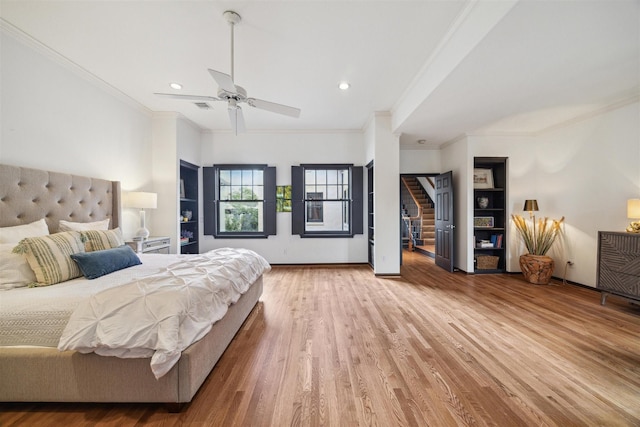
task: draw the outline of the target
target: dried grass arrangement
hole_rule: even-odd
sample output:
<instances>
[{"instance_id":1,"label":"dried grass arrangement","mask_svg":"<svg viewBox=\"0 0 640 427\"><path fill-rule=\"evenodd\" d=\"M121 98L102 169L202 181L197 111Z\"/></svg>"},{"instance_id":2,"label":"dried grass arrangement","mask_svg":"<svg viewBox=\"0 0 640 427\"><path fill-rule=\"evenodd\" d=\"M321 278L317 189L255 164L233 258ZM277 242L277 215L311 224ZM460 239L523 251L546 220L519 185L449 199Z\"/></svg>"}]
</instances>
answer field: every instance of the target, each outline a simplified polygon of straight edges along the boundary
<instances>
[{"instance_id":1,"label":"dried grass arrangement","mask_svg":"<svg viewBox=\"0 0 640 427\"><path fill-rule=\"evenodd\" d=\"M556 239L561 234L561 225L564 220L564 217L558 220L550 219L546 217L536 221L535 216L531 222L526 220L520 215L512 214L512 218L519 234L522 238L529 254L534 255L544 255L549 251Z\"/></svg>"}]
</instances>

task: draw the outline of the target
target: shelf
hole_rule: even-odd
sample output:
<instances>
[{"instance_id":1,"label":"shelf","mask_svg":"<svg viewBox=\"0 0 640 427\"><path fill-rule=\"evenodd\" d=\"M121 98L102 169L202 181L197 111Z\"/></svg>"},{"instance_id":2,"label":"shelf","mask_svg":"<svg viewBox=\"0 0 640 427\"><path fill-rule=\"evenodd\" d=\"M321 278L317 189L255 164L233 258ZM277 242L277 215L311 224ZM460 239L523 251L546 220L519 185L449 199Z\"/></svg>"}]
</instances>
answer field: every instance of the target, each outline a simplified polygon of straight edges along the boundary
<instances>
[{"instance_id":1,"label":"shelf","mask_svg":"<svg viewBox=\"0 0 640 427\"><path fill-rule=\"evenodd\" d=\"M198 227L199 203L199 184L198 173L199 167L180 159L180 170L181 190L184 194L180 194L180 215L185 211L191 211L193 216L191 220L187 221L179 221L181 234L182 236L182 231L189 231L194 236L187 242L180 242L181 253L199 253L199 245L197 240L199 233Z\"/></svg>"},{"instance_id":2,"label":"shelf","mask_svg":"<svg viewBox=\"0 0 640 427\"><path fill-rule=\"evenodd\" d=\"M494 227L473 227L474 240L472 250L474 258L474 273L481 274L502 273L506 272L507 238L506 224L508 220L507 211L506 189L508 184L507 175L507 157L474 157L474 168L491 170L494 188L474 188L474 206L473 213L474 217L491 217ZM498 257L497 267L489 269L478 269L475 258L480 255ZM491 236L502 235L501 247L476 247L477 242L481 240L491 240ZM478 197L487 199L487 207L478 207Z\"/></svg>"}]
</instances>

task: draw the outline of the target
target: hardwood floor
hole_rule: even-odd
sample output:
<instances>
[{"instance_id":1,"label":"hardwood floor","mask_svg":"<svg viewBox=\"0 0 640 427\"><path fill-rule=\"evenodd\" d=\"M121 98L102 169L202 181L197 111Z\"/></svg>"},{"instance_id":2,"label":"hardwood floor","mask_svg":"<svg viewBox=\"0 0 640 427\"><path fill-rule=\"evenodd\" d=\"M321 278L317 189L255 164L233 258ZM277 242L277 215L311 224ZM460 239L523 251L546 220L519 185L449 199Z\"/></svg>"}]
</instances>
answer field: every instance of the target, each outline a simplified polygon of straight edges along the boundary
<instances>
[{"instance_id":1,"label":"hardwood floor","mask_svg":"<svg viewBox=\"0 0 640 427\"><path fill-rule=\"evenodd\" d=\"M456 426L479 425L510 426L546 425L551 426L640 426L640 307L613 296L601 307L598 292L574 286L558 284L546 286L529 285L518 275L483 275L449 274L434 266L431 258L405 251L401 278L376 278L368 266L275 267L266 277L263 298L194 399L180 414L171 414L160 404L0 404L0 426L27 425L171 426L294 425L369 426Z\"/></svg>"}]
</instances>

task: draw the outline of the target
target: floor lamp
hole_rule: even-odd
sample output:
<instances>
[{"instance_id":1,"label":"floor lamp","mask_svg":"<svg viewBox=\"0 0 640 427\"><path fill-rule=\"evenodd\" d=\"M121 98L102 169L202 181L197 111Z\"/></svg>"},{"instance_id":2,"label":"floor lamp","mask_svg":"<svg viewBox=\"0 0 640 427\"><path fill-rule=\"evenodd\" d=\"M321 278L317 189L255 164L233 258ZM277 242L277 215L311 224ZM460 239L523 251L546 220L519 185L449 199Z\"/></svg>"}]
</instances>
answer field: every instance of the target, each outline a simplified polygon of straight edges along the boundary
<instances>
[{"instance_id":1,"label":"floor lamp","mask_svg":"<svg viewBox=\"0 0 640 427\"><path fill-rule=\"evenodd\" d=\"M135 208L140 209L140 227L135 234L134 239L139 240L143 240L149 237L149 231L146 227L145 209L153 209L157 208L157 194L149 192L129 192L124 194L123 201L123 206L129 208Z\"/></svg>"},{"instance_id":2,"label":"floor lamp","mask_svg":"<svg viewBox=\"0 0 640 427\"><path fill-rule=\"evenodd\" d=\"M534 212L538 211L538 204L536 199L527 199L524 204L523 211L528 211L530 216L530 220L532 220L533 224L533 236L534 254L537 245L536 226L536 221Z\"/></svg>"}]
</instances>

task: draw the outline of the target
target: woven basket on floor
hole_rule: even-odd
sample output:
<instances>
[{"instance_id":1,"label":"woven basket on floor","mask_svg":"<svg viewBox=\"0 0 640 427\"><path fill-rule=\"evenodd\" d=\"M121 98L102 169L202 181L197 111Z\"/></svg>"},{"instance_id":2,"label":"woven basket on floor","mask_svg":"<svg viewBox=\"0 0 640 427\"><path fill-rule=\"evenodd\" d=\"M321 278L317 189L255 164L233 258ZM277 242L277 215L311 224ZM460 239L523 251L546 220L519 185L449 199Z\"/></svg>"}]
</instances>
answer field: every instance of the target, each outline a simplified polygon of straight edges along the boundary
<instances>
[{"instance_id":1,"label":"woven basket on floor","mask_svg":"<svg viewBox=\"0 0 640 427\"><path fill-rule=\"evenodd\" d=\"M480 255L476 257L477 262L476 269L497 269L499 258L498 256Z\"/></svg>"}]
</instances>

